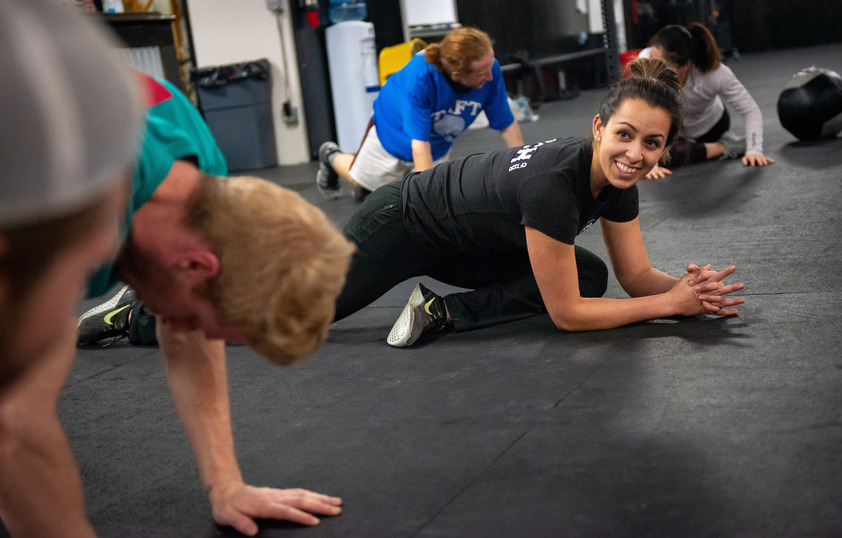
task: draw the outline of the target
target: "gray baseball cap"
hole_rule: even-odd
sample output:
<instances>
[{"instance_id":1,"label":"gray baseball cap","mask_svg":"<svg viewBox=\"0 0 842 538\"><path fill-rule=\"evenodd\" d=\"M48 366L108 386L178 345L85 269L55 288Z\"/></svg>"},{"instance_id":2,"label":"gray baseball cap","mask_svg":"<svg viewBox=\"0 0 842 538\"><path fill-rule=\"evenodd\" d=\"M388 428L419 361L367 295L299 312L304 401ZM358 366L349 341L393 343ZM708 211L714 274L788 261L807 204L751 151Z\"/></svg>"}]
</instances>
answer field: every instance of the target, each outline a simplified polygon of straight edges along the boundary
<instances>
[{"instance_id":1,"label":"gray baseball cap","mask_svg":"<svg viewBox=\"0 0 842 538\"><path fill-rule=\"evenodd\" d=\"M94 200L126 175L138 153L143 114L139 82L113 50L119 45L95 15L78 12L56 0L0 0L0 226L22 224L71 212Z\"/></svg>"}]
</instances>

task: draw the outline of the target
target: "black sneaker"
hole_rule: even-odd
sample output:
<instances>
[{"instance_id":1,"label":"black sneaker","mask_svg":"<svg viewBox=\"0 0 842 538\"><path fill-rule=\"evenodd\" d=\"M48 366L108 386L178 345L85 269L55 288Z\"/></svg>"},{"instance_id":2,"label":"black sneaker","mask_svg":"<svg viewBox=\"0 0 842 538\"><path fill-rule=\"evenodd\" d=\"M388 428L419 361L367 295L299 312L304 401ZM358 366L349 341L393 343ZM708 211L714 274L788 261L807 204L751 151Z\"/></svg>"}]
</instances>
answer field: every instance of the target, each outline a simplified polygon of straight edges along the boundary
<instances>
[{"instance_id":1,"label":"black sneaker","mask_svg":"<svg viewBox=\"0 0 842 538\"><path fill-rule=\"evenodd\" d=\"M330 161L330 156L340 151L337 144L329 141L323 143L320 147L318 155L319 159L319 170L316 177L316 183L319 190L326 199L333 200L341 197L341 191L339 183L339 175L332 167Z\"/></svg>"},{"instance_id":2,"label":"black sneaker","mask_svg":"<svg viewBox=\"0 0 842 538\"><path fill-rule=\"evenodd\" d=\"M93 344L107 338L119 338L128 336L129 326L129 314L132 309L132 303L136 301L135 292L128 286L124 286L110 300L87 311L80 316L77 329L78 335L77 344L81 346Z\"/></svg>"},{"instance_id":3,"label":"black sneaker","mask_svg":"<svg viewBox=\"0 0 842 538\"><path fill-rule=\"evenodd\" d=\"M443 329L447 324L446 310L443 299L419 283L414 289L403 311L391 330L387 338L387 343L394 347L407 347L412 345L422 334Z\"/></svg>"}]
</instances>

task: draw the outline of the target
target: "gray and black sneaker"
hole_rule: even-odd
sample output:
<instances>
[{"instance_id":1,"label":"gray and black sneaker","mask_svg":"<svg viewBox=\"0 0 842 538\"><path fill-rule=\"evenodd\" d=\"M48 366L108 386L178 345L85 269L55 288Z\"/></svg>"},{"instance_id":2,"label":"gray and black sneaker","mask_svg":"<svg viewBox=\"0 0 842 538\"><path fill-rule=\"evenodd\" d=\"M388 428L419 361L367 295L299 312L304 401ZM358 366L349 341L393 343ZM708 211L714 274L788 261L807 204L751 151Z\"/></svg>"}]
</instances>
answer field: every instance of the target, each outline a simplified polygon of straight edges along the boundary
<instances>
[{"instance_id":1,"label":"gray and black sneaker","mask_svg":"<svg viewBox=\"0 0 842 538\"><path fill-rule=\"evenodd\" d=\"M719 141L724 145L724 151L719 160L737 159L745 155L746 151L746 138L730 131L726 131Z\"/></svg>"},{"instance_id":2,"label":"gray and black sneaker","mask_svg":"<svg viewBox=\"0 0 842 538\"><path fill-rule=\"evenodd\" d=\"M316 177L316 183L319 190L326 199L330 200L334 200L338 198L342 195L339 183L339 175L333 168L330 161L330 157L335 153L341 151L336 143L329 141L323 143L320 147L318 154L319 160L319 170Z\"/></svg>"},{"instance_id":3,"label":"gray and black sneaker","mask_svg":"<svg viewBox=\"0 0 842 538\"><path fill-rule=\"evenodd\" d=\"M128 286L124 286L110 300L87 311L80 316L77 328L78 335L77 344L81 346L94 344L108 338L120 338L128 336L129 328L129 315L132 309L133 303L137 301L134 291Z\"/></svg>"},{"instance_id":4,"label":"gray and black sneaker","mask_svg":"<svg viewBox=\"0 0 842 538\"><path fill-rule=\"evenodd\" d=\"M447 317L445 305L443 299L419 283L414 289L403 311L391 330L387 338L387 343L394 347L407 347L412 345L422 334L443 329L447 324Z\"/></svg>"}]
</instances>

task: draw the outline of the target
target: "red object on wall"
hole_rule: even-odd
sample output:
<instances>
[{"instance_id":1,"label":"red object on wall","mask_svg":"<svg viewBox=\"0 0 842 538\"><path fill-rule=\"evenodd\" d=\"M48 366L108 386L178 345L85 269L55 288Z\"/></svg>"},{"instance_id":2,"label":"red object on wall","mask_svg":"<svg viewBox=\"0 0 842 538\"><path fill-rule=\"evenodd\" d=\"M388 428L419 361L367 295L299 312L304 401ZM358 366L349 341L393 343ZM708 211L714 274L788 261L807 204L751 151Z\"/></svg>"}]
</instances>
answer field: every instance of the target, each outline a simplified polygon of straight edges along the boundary
<instances>
[{"instance_id":1,"label":"red object on wall","mask_svg":"<svg viewBox=\"0 0 842 538\"><path fill-rule=\"evenodd\" d=\"M642 49L635 49L624 52L620 54L620 59L621 69L625 78L631 75L628 69L628 65L637 58L640 53Z\"/></svg>"},{"instance_id":2,"label":"red object on wall","mask_svg":"<svg viewBox=\"0 0 842 538\"><path fill-rule=\"evenodd\" d=\"M307 20L309 24L313 29L319 27L319 4L318 0L300 0L300 5L306 13Z\"/></svg>"}]
</instances>

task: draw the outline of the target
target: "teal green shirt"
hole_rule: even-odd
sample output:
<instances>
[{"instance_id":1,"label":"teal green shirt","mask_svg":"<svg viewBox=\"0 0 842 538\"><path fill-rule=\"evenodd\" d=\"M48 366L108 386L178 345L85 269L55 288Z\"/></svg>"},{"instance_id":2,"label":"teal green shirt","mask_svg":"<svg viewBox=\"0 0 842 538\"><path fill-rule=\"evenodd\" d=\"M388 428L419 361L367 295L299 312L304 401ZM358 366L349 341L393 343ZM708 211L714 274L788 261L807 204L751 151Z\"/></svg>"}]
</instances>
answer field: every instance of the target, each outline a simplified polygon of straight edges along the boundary
<instances>
[{"instance_id":1,"label":"teal green shirt","mask_svg":"<svg viewBox=\"0 0 842 538\"><path fill-rule=\"evenodd\" d=\"M149 104L141 150L135 169L132 195L123 231L123 238L127 235L131 225L133 215L152 195L166 177L174 161L193 157L197 160L199 169L210 175L226 176L228 172L226 161L204 120L192 104L175 86L164 80L141 75ZM119 282L112 262L93 275L89 282L88 298L104 295Z\"/></svg>"}]
</instances>

